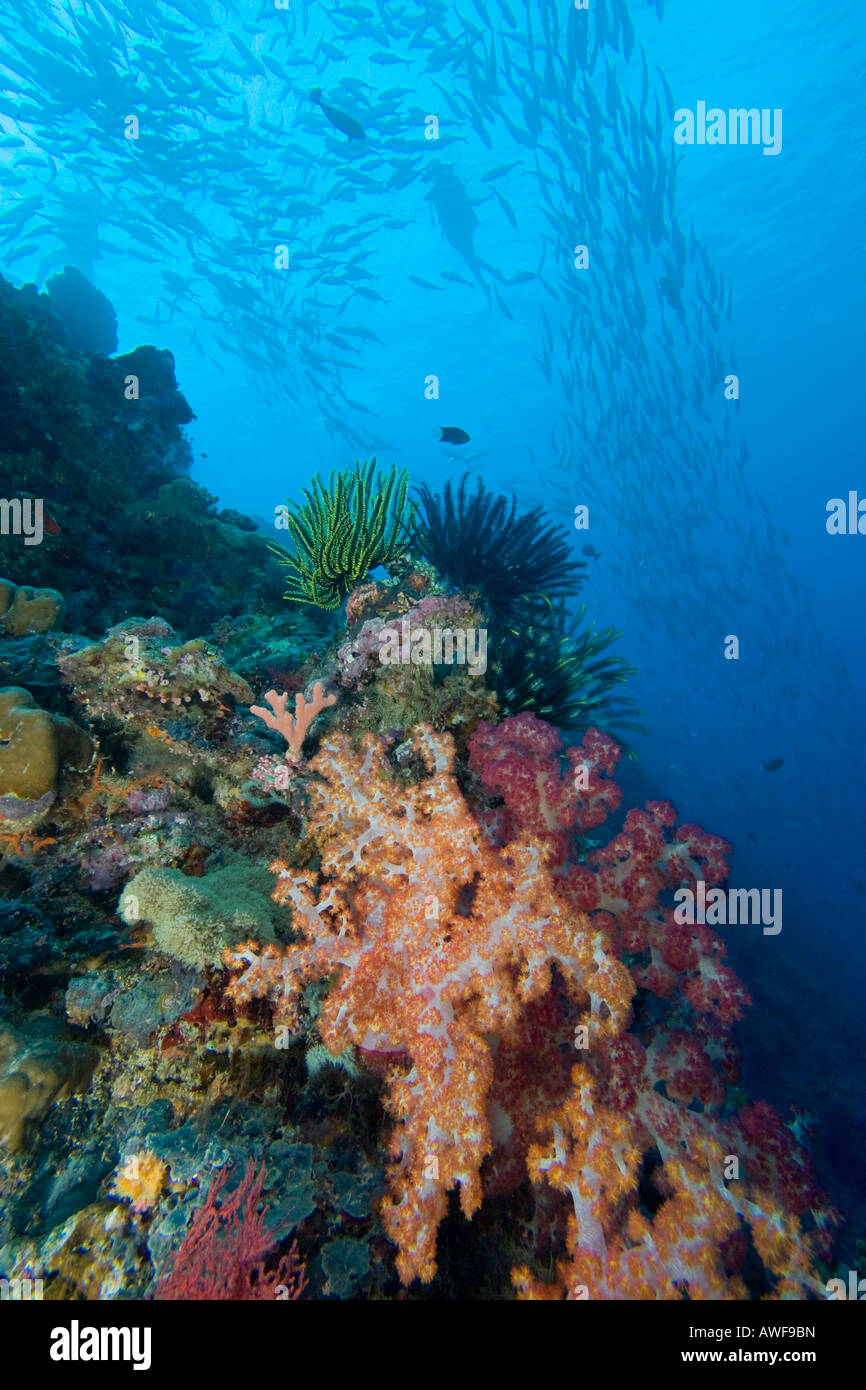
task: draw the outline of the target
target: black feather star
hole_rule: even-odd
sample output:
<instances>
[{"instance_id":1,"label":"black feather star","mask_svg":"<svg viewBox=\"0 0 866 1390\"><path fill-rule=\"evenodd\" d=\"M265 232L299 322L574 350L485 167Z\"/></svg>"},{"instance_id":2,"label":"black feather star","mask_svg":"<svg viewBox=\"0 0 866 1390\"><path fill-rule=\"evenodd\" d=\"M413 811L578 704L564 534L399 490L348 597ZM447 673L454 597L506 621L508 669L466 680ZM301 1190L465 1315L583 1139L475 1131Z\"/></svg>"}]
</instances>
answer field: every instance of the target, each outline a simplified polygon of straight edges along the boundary
<instances>
[{"instance_id":1,"label":"black feather star","mask_svg":"<svg viewBox=\"0 0 866 1390\"><path fill-rule=\"evenodd\" d=\"M612 627L597 632L593 624L587 624L585 605L570 619L562 605L553 611L539 611L537 605L528 605L519 626L504 630L494 645L494 683L502 715L512 715L529 710L561 728L579 733L595 727L610 731L620 729L646 734L646 728L636 721L642 713L633 700L617 693L618 688L638 671L622 657L601 654L623 635ZM615 735L631 757L633 752L619 734Z\"/></svg>"},{"instance_id":2,"label":"black feather star","mask_svg":"<svg viewBox=\"0 0 866 1390\"><path fill-rule=\"evenodd\" d=\"M449 480L442 494L434 494L425 483L419 489L420 503L413 540L415 549L444 577L463 590L478 593L494 621L507 625L519 619L522 601L542 599L548 602L577 594L584 581L586 564L571 557L566 532L545 519L544 509L539 506L518 517L516 498L490 492L479 477L474 493L468 489L469 474L463 474L456 496Z\"/></svg>"}]
</instances>

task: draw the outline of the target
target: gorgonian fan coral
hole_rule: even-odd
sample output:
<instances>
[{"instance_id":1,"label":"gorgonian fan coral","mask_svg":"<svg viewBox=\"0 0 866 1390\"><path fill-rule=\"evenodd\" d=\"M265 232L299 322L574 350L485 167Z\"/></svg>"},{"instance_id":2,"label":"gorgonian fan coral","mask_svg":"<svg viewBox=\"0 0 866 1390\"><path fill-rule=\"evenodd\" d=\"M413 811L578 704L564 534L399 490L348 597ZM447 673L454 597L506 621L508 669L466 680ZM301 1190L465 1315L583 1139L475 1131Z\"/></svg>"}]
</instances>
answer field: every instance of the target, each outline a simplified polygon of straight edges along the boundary
<instances>
[{"instance_id":1,"label":"gorgonian fan coral","mask_svg":"<svg viewBox=\"0 0 866 1390\"><path fill-rule=\"evenodd\" d=\"M228 1169L219 1170L211 1181L204 1204L195 1213L183 1242L173 1258L169 1269L158 1282L153 1296L160 1300L227 1300L300 1299L306 1284L306 1274L295 1241L273 1270L265 1272L265 1258L276 1242L258 1208L266 1177L264 1165L258 1172L250 1161L240 1182L230 1194L225 1190L230 1176Z\"/></svg>"},{"instance_id":2,"label":"gorgonian fan coral","mask_svg":"<svg viewBox=\"0 0 866 1390\"><path fill-rule=\"evenodd\" d=\"M327 486L315 474L308 489L302 489L304 504L287 504L284 521L295 547L292 553L277 545L270 546L280 565L288 571L285 599L334 610L363 581L374 567L391 565L403 556L406 546L408 471L391 468L385 475L378 474L376 458L366 463L332 473Z\"/></svg>"}]
</instances>

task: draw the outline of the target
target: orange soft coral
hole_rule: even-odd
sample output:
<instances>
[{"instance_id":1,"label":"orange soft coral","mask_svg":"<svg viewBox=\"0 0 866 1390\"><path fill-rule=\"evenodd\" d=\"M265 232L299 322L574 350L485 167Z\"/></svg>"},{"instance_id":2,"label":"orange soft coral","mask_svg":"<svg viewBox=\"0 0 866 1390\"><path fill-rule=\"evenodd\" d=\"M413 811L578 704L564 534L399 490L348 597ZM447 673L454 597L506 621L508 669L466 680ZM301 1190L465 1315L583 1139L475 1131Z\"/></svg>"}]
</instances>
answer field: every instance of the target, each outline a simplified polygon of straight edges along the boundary
<instances>
[{"instance_id":1,"label":"orange soft coral","mask_svg":"<svg viewBox=\"0 0 866 1390\"><path fill-rule=\"evenodd\" d=\"M225 962L236 974L227 991L236 1003L263 996L273 1001L276 1019L296 1027L304 984L329 975L335 980L318 1020L323 1041L335 1055L349 1045L392 1057L386 1104L395 1121L389 1194L382 1209L385 1229L398 1246L398 1269L403 1282L434 1277L437 1228L447 1209L447 1191L459 1187L462 1211L469 1218L481 1202L480 1164L493 1145L487 1106L493 1082L495 1038L514 1038L528 1005L549 991L554 967L594 1041L615 1037L627 1024L633 987L629 975L585 917L565 912L546 867L549 850L534 838L518 839L500 851L489 846L465 802L453 773L454 747L451 737L419 724L410 739L419 778L402 782L388 763L385 740L365 734L357 752L344 736L329 740L312 762L310 831L323 850L319 874L273 865L280 876L273 898L291 907L298 939L290 946L258 948L253 942L226 953Z\"/></svg>"},{"instance_id":2,"label":"orange soft coral","mask_svg":"<svg viewBox=\"0 0 866 1390\"><path fill-rule=\"evenodd\" d=\"M815 1263L816 1246L770 1192L756 1189L744 1180L727 1178L726 1155L721 1143L702 1126L698 1115L687 1146L677 1146L654 1173L654 1186L661 1200L652 1215L638 1207L637 1177L645 1142L641 1120L607 1108L587 1067L574 1067L572 1096L558 1109L539 1122L540 1141L529 1150L528 1163L532 1180L569 1194L572 1206L568 1227L569 1259L558 1261L556 1283L537 1281L525 1265L513 1271L512 1280L520 1299L689 1300L745 1299L749 1295L731 1260L732 1244L749 1230L756 1249L773 1283L772 1298L802 1298L823 1291Z\"/></svg>"},{"instance_id":3,"label":"orange soft coral","mask_svg":"<svg viewBox=\"0 0 866 1390\"><path fill-rule=\"evenodd\" d=\"M114 1194L130 1200L133 1211L142 1212L150 1210L155 1204L164 1187L169 1167L150 1150L142 1150L128 1156L118 1169L113 1184Z\"/></svg>"}]
</instances>

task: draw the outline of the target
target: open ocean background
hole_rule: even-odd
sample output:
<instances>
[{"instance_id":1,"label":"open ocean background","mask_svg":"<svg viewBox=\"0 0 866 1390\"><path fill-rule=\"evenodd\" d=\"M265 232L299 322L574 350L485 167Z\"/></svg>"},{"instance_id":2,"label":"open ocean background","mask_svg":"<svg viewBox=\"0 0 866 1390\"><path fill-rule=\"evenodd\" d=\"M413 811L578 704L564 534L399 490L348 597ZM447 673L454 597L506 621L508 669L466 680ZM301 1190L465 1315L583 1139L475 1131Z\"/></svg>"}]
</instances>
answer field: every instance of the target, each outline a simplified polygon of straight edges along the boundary
<instances>
[{"instance_id":1,"label":"open ocean background","mask_svg":"<svg viewBox=\"0 0 866 1390\"><path fill-rule=\"evenodd\" d=\"M45 202L35 225L0 242L0 270L16 283L43 280L67 262L89 273L117 310L121 353L147 341L173 351L179 384L193 408L194 477L229 506L262 519L319 473L374 454L432 484L479 470L490 488L516 492L598 549L582 597L597 624L623 630L616 650L641 669L629 687L650 729L622 778L626 802L670 797L683 815L733 842L732 886L783 889L784 929L776 938L745 926L724 932L755 1003L742 1029L748 1091L816 1115L819 1170L847 1190L849 1218L866 1190L866 1108L862 1096L866 799L864 795L864 537L827 535L826 502L866 488L863 372L866 324L863 240L866 23L861 5L840 0L828 9L800 0L595 3L578 21L620 32L565 101L566 62L543 75L550 34L564 56L574 15L566 3L438 5L432 45L411 46L426 11L421 4L273 5L3 4L2 29L26 45L29 74L10 53L1 109L7 135L23 96L29 162L1 148L4 206L40 193ZM627 219L612 128L603 124L603 162L576 176L567 131L589 151L598 147L583 94L587 79L606 117L611 66L622 112L642 107L642 48L648 60L647 128L663 140L637 144L677 178L665 178L664 231L647 258L634 231L646 211L636 190ZM783 108L783 151L771 159L755 147L675 147L660 72L677 106ZM311 87L366 126L365 143L344 140L307 96ZM578 291L569 249L587 241L593 262L569 353L567 326ZM665 399L677 374L689 403L668 426L637 403ZM657 284L680 256L686 333ZM519 99L519 69L534 48L544 98ZM696 291L720 277L731 294L713 324ZM713 361L740 375L741 401L725 402ZM466 428L471 443L450 450L436 441L439 425ZM117 134L127 110L142 120L135 148ZM281 281L273 271L273 247L285 241L292 260ZM170 103L178 72L191 82L189 104ZM423 139L423 113L439 114L440 141ZM590 531L573 531L574 507L590 505ZM726 634L740 636L740 661L722 659ZM628 325L639 285L648 322ZM662 314L673 336L669 357L657 332ZM440 399L424 399L428 374L440 378ZM70 70L92 78L79 101ZM517 160L519 166L489 181L483 175ZM289 82L257 60L270 54ZM515 86L503 77L509 50ZM382 299L352 293L360 282Z\"/></svg>"}]
</instances>

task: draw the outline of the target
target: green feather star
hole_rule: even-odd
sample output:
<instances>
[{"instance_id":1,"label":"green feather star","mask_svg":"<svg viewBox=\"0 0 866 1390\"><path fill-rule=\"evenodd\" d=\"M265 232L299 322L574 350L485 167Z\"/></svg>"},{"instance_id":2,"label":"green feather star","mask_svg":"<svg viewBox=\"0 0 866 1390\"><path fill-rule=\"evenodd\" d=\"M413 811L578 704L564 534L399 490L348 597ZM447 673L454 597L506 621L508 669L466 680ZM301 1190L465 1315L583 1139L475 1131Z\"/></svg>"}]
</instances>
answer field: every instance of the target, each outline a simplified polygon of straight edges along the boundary
<instances>
[{"instance_id":1,"label":"green feather star","mask_svg":"<svg viewBox=\"0 0 866 1390\"><path fill-rule=\"evenodd\" d=\"M281 565L289 571L285 596L288 601L307 603L323 609L336 609L376 565L387 567L403 556L407 545L407 528L410 518L406 513L409 472L392 467L385 475L378 475L376 458L355 467L332 472L327 487L316 474L308 489L302 489L304 504L288 504L287 528L294 544L294 554L277 545L269 546Z\"/></svg>"}]
</instances>

